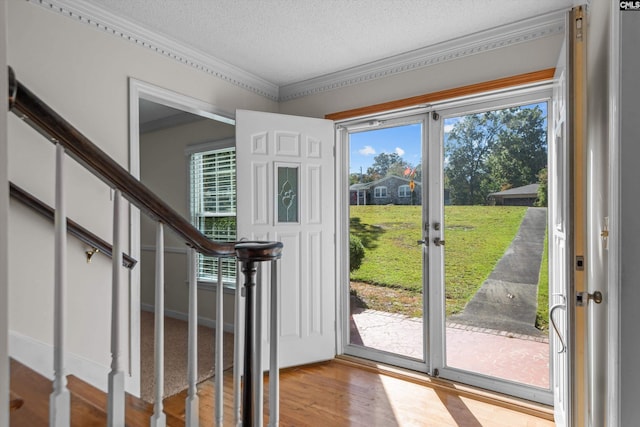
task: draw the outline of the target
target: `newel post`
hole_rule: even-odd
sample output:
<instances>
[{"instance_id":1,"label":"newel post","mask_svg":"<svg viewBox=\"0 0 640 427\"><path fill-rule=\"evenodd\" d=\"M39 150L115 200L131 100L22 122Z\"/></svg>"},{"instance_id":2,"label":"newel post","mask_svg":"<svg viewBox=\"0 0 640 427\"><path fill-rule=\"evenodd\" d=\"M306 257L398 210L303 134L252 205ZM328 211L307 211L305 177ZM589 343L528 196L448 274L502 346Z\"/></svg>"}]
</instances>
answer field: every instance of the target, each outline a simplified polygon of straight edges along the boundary
<instances>
[{"instance_id":1,"label":"newel post","mask_svg":"<svg viewBox=\"0 0 640 427\"><path fill-rule=\"evenodd\" d=\"M257 408L254 408L254 401L262 401L263 388L254 389L254 376L262 376L262 354L256 354L256 341L263 339L258 331L263 330L259 326L262 319L256 319L256 295L257 289L256 274L258 262L273 261L280 260L283 246L281 242L253 242L247 241L236 244L236 254L245 278L243 289L245 301L244 365L242 399L242 427L262 426L262 413L256 413ZM272 361L271 368L270 376L277 376L277 364ZM277 347L278 333L271 337L271 345ZM271 268L275 268L274 261Z\"/></svg>"}]
</instances>

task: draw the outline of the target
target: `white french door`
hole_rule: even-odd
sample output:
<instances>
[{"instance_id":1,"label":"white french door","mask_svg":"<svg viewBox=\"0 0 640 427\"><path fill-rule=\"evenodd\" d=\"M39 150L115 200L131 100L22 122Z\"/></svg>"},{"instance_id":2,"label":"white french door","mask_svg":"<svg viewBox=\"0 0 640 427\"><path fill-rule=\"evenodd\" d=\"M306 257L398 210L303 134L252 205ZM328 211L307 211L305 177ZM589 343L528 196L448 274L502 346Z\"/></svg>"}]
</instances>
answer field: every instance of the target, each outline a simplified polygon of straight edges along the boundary
<instances>
[{"instance_id":1,"label":"white french door","mask_svg":"<svg viewBox=\"0 0 640 427\"><path fill-rule=\"evenodd\" d=\"M476 246L463 240L471 237L489 241L483 247L493 249L492 221L501 222L501 207L486 206L483 201L451 202L452 175L445 176L445 168L453 162L445 147L448 136L456 125L474 117L479 119L478 128L467 128L474 139L487 127L484 116L507 117L534 110L538 113L542 162L538 167L546 168L551 91L551 84L445 103L434 107L378 115L339 123L340 145L346 166L342 174L349 176L349 184L343 186L341 221L348 226L343 239L355 234L363 240L369 265L349 272L348 264L342 267L343 335L345 353L424 372L437 376L548 404L553 402L550 384L549 334L535 327L539 273L543 256L547 211L543 208L531 209L536 222L535 237L527 241L528 249L535 240L534 262L526 265L527 281L517 269L510 278L473 277L475 265L459 265L459 257L483 263L484 255L458 257L455 251L474 252ZM506 326L525 330L500 329L495 325L484 325L482 315L464 321L454 316L468 310L470 296L490 294L501 288L517 290L516 304L523 300L527 307L527 321L512 317L513 323ZM524 217L531 218L526 208L513 209L514 227L506 244L491 262L490 274L503 254L509 253L510 244ZM402 183L416 177L414 185L420 196L413 199L418 206L406 206L400 198ZM398 288L413 292L420 289L421 311L399 311L396 307L407 304L406 297ZM385 252L387 258L407 249L398 259L376 261L380 245L394 245L394 250ZM478 288L467 297L457 297L465 285ZM403 127L419 126L419 133L412 138ZM400 167L381 168L388 159L394 159ZM481 210L487 218L478 225L473 221ZM502 366L517 360L531 367ZM413 234L395 234L398 229L414 229ZM491 300L484 306L499 307L500 302ZM381 304L374 299L380 295L388 295ZM364 154L376 159L362 163ZM482 233L474 233L474 228L487 227ZM395 152L404 158L381 155ZM518 340L504 337L515 333L519 335ZM460 216L465 211L470 215L467 219ZM412 281L422 281L418 288ZM473 154L463 153L465 159ZM417 166L419 174L412 173Z\"/></svg>"},{"instance_id":2,"label":"white french door","mask_svg":"<svg viewBox=\"0 0 640 427\"><path fill-rule=\"evenodd\" d=\"M436 265L429 259L437 251L430 251L430 240L436 236L430 234L430 212L441 206L438 174L431 171L439 169L440 160L437 144L428 146L429 113L423 109L406 112L385 114L362 120L347 121L339 124L342 155L348 163L348 190L342 198L342 221L347 230L342 235L346 243L355 237L367 254L366 267L354 269L352 281L349 276L350 267L348 261L343 267L341 278L343 305L343 338L345 353L424 372L429 370L429 343L428 324L432 308L429 303L429 266ZM398 317L389 316L386 307L403 306ZM390 251L374 251L378 247L388 245L389 241L398 242ZM344 250L348 255L350 249L347 245ZM368 305L364 300L376 302Z\"/></svg>"},{"instance_id":3,"label":"white french door","mask_svg":"<svg viewBox=\"0 0 640 427\"><path fill-rule=\"evenodd\" d=\"M241 239L282 241L284 245L282 258L278 263L280 354L280 367L287 367L331 359L336 355L335 324L335 217L334 126L332 121L295 116L242 110L236 111L237 207L237 236ZM263 318L258 320L262 328L262 337L267 333L268 306L269 266L263 265L256 292L263 292ZM263 351L264 366L268 366L268 351Z\"/></svg>"},{"instance_id":4,"label":"white french door","mask_svg":"<svg viewBox=\"0 0 640 427\"><path fill-rule=\"evenodd\" d=\"M518 206L491 202L491 195L481 186L493 177L476 178L476 187L471 183L475 172L480 177L482 171L466 167L470 164L480 163L497 140L493 135L507 131L508 117L521 117L515 124L527 117L539 117L539 140L532 137L524 139L530 147L539 142L544 145L542 165L527 159L527 167L547 168L547 119L551 113L549 102L551 95L550 84L535 88L528 88L461 101L441 104L431 116L430 144L436 145L439 164L431 166L431 180L437 185L430 200L429 216L431 234L429 268L431 372L436 376L551 405L550 370L549 334L536 328L535 323L538 308L537 295L542 286L539 275L543 257L547 212L545 208ZM515 141L516 135L527 133L524 127L512 127L510 137L501 141ZM515 224L507 234L508 238L501 242L501 231L508 220ZM487 275L476 275L475 270L488 263ZM464 298L460 297L466 286L472 286L474 291ZM456 260L463 256L468 265L460 266ZM446 243L439 246L432 244L435 237ZM463 176L468 186L454 183ZM528 188L532 181L513 187ZM516 245L526 239L525 248ZM444 191L450 193L445 204ZM469 193L455 193L465 188ZM550 196L549 206L556 205ZM531 149L531 159L537 151Z\"/></svg>"},{"instance_id":5,"label":"white french door","mask_svg":"<svg viewBox=\"0 0 640 427\"><path fill-rule=\"evenodd\" d=\"M567 58L567 46L564 42L556 68L555 83L553 91L553 112L551 124L552 133L550 140L551 163L550 168L554 179L550 181L549 199L556 201L549 213L550 263L550 321L553 329L550 341L552 360L552 386L555 421L560 426L571 425L570 400L570 376L569 361L574 349L570 345L570 312L569 271L570 262L568 249L569 229L568 201L569 191L569 156L567 132Z\"/></svg>"}]
</instances>

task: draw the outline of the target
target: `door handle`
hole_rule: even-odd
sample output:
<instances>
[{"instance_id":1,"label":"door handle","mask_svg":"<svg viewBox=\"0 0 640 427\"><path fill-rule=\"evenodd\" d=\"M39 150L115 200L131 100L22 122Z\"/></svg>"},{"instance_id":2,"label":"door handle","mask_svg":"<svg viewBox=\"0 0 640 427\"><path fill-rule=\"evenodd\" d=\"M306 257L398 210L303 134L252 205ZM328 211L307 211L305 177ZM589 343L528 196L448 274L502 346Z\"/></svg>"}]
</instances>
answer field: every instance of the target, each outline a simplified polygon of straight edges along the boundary
<instances>
[{"instance_id":1,"label":"door handle","mask_svg":"<svg viewBox=\"0 0 640 427\"><path fill-rule=\"evenodd\" d=\"M437 237L433 239L433 242L435 246L443 246L445 245L445 241L440 239L441 238Z\"/></svg>"},{"instance_id":2,"label":"door handle","mask_svg":"<svg viewBox=\"0 0 640 427\"><path fill-rule=\"evenodd\" d=\"M555 322L553 315L556 310L561 308L566 310L566 297L561 294L555 294L562 298L563 302L558 304L554 304L550 309L549 316L550 321L555 332L559 340L561 345L561 349L558 349L557 353L560 354L566 351L566 345L564 340Z\"/></svg>"}]
</instances>

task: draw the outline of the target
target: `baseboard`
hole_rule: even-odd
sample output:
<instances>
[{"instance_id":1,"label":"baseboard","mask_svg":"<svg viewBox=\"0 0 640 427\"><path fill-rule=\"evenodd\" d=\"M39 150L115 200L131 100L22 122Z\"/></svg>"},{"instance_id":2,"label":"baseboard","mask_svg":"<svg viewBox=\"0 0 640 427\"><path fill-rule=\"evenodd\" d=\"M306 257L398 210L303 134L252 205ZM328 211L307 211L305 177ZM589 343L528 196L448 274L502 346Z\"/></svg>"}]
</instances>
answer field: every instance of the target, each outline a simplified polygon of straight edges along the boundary
<instances>
[{"instance_id":1,"label":"baseboard","mask_svg":"<svg viewBox=\"0 0 640 427\"><path fill-rule=\"evenodd\" d=\"M10 331L9 338L9 353L11 357L35 371L52 381L54 376L53 359L53 345L45 343L14 331ZM104 392L108 390L108 376L110 368L97 363L86 358L67 351L65 355L65 373L74 375Z\"/></svg>"},{"instance_id":2,"label":"baseboard","mask_svg":"<svg viewBox=\"0 0 640 427\"><path fill-rule=\"evenodd\" d=\"M165 309L164 313L166 317L174 318L179 320L188 321L188 315L189 314L173 310ZM204 326L211 328L215 328L217 322L213 319L201 316L198 316L198 324ZM235 328L233 324L229 323L223 323L223 332L234 333ZM149 304L141 303L141 310L155 313L155 306Z\"/></svg>"}]
</instances>

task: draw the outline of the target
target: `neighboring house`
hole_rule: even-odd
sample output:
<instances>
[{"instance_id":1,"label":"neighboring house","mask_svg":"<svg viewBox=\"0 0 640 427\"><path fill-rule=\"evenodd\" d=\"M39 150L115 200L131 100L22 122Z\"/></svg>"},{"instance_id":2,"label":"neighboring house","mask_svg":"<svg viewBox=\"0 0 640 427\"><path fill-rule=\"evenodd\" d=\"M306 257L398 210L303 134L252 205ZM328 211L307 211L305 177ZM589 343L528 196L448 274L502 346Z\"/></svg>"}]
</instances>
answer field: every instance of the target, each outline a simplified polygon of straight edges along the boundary
<instances>
[{"instance_id":1,"label":"neighboring house","mask_svg":"<svg viewBox=\"0 0 640 427\"><path fill-rule=\"evenodd\" d=\"M388 204L401 205L421 205L422 200L420 183L414 182L414 188L412 192L411 187L411 180L406 178L392 175L369 183L357 183L350 186L350 205L384 205Z\"/></svg>"},{"instance_id":2,"label":"neighboring house","mask_svg":"<svg viewBox=\"0 0 640 427\"><path fill-rule=\"evenodd\" d=\"M529 184L529 185L513 188L498 192L488 194L488 201L490 205L521 206L533 206L538 198L537 193L539 184Z\"/></svg>"}]
</instances>

